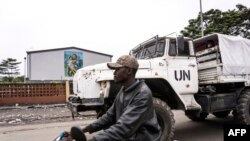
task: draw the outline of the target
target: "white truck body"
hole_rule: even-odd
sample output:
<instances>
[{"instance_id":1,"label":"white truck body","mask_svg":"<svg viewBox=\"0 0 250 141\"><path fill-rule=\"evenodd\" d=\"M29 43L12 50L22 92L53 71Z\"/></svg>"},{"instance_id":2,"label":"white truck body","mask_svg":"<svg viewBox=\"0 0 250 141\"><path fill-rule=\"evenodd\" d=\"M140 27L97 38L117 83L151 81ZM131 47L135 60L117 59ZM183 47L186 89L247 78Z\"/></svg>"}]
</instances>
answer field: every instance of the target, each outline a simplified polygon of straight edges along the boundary
<instances>
[{"instance_id":1,"label":"white truck body","mask_svg":"<svg viewBox=\"0 0 250 141\"><path fill-rule=\"evenodd\" d=\"M197 93L200 85L227 83L244 82L246 87L250 85L250 64L248 60L250 60L250 41L246 39L219 34L213 34L200 39L194 40L195 47L193 47L192 41L188 41L189 47L189 55L187 56L169 55L171 44L169 40L174 38L168 38L164 39L165 45L163 55L159 57L151 58L147 58L142 60L138 60L139 64L139 68L135 78L142 79L164 79L172 88L184 106L184 110L195 109L200 109L200 106L196 102L193 95ZM102 63L80 69L76 73L73 80L73 88L74 94L81 99L104 98L109 98L109 88L110 86L109 81L113 80L113 70L109 70L106 63ZM206 48L206 42L209 40L214 40L217 44L209 48ZM91 101L91 103L83 103L83 105L100 105L101 103ZM108 87L102 88L101 84L104 80L107 86ZM131 50L131 51L140 49L140 45Z\"/></svg>"},{"instance_id":2,"label":"white truck body","mask_svg":"<svg viewBox=\"0 0 250 141\"><path fill-rule=\"evenodd\" d=\"M163 56L155 58L143 60L138 60L139 66L136 76L137 79L163 79L167 81L171 85L173 90L174 90L184 106L187 111L190 107L194 107L199 109L201 107L194 101L193 94L198 93L198 78L196 60L194 56L193 46L190 46L190 51L193 57L187 56L168 56L166 52L169 52L168 47L165 47L164 54ZM113 70L108 69L106 62L101 64L99 64L79 69L74 76L73 83L73 89L75 94L82 99L99 98L105 98L109 97L109 88L107 87L104 89L101 88L101 81L107 81L113 80ZM169 46L167 45L169 39L165 39L165 46ZM99 105L101 103L91 103ZM189 44L192 44L191 40Z\"/></svg>"}]
</instances>

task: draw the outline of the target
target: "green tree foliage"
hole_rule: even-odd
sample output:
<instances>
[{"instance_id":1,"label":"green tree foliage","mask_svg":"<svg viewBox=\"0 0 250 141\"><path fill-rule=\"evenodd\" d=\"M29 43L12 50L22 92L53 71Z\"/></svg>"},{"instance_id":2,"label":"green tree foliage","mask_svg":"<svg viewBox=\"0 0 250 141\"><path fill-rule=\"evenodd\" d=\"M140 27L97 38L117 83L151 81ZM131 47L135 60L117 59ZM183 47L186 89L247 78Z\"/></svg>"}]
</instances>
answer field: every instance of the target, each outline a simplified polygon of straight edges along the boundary
<instances>
[{"instance_id":1,"label":"green tree foliage","mask_svg":"<svg viewBox=\"0 0 250 141\"><path fill-rule=\"evenodd\" d=\"M204 35L210 34L213 33L218 33L230 35L239 35L246 38L250 39L250 8L246 8L248 7L239 4L237 6L236 4L236 9L230 10L223 12L217 9L212 9L204 13L203 12L203 17ZM182 30L181 33L183 36L190 37L195 39L201 37L200 15L195 19L193 19L189 20L189 25Z\"/></svg>"},{"instance_id":2,"label":"green tree foliage","mask_svg":"<svg viewBox=\"0 0 250 141\"><path fill-rule=\"evenodd\" d=\"M24 76L10 77L5 77L7 76L4 77L0 79L0 83L3 82L3 83L14 82L12 83L24 82Z\"/></svg>"},{"instance_id":3,"label":"green tree foliage","mask_svg":"<svg viewBox=\"0 0 250 141\"><path fill-rule=\"evenodd\" d=\"M22 62L17 62L17 60L12 58L8 58L3 60L2 61L0 64L0 74L6 77L3 77L3 81L12 82L13 82L15 76L19 75L20 73L19 74L19 69L18 65Z\"/></svg>"}]
</instances>

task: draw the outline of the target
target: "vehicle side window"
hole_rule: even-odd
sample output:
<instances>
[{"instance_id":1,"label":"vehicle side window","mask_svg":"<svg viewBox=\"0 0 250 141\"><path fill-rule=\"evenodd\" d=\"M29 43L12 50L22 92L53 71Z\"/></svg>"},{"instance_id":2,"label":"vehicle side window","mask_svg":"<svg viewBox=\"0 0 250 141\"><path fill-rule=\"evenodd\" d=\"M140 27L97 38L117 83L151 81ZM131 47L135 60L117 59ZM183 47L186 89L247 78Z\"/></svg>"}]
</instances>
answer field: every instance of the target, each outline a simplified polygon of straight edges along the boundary
<instances>
[{"instance_id":1,"label":"vehicle side window","mask_svg":"<svg viewBox=\"0 0 250 141\"><path fill-rule=\"evenodd\" d=\"M156 57L163 56L164 54L165 47L165 43L166 42L163 41L159 42L158 47L156 53Z\"/></svg>"},{"instance_id":2,"label":"vehicle side window","mask_svg":"<svg viewBox=\"0 0 250 141\"><path fill-rule=\"evenodd\" d=\"M179 48L178 49L178 56L189 56L189 49L188 42L184 42L184 48L183 49Z\"/></svg>"},{"instance_id":3,"label":"vehicle side window","mask_svg":"<svg viewBox=\"0 0 250 141\"><path fill-rule=\"evenodd\" d=\"M171 40L170 42L169 49L169 55L172 56L176 56L177 55L176 48L176 44L175 40Z\"/></svg>"},{"instance_id":4,"label":"vehicle side window","mask_svg":"<svg viewBox=\"0 0 250 141\"><path fill-rule=\"evenodd\" d=\"M184 44L184 48L178 48L178 56L189 56L190 54L188 41L185 41ZM174 39L170 40L169 51L169 55L172 56L176 56L177 55L176 46L176 41L177 40Z\"/></svg>"}]
</instances>

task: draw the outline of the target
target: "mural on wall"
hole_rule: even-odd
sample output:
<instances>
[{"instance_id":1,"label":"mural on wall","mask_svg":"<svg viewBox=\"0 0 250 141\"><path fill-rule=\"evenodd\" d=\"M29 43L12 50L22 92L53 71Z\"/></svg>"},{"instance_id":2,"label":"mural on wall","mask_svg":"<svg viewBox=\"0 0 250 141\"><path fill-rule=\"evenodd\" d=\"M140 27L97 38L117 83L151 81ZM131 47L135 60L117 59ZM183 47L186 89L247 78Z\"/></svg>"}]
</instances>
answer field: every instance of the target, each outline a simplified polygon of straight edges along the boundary
<instances>
[{"instance_id":1,"label":"mural on wall","mask_svg":"<svg viewBox=\"0 0 250 141\"><path fill-rule=\"evenodd\" d=\"M83 54L82 52L72 51L65 51L64 54L64 64L65 76L68 77L66 76L70 77L74 76L74 75L78 69L83 67Z\"/></svg>"}]
</instances>

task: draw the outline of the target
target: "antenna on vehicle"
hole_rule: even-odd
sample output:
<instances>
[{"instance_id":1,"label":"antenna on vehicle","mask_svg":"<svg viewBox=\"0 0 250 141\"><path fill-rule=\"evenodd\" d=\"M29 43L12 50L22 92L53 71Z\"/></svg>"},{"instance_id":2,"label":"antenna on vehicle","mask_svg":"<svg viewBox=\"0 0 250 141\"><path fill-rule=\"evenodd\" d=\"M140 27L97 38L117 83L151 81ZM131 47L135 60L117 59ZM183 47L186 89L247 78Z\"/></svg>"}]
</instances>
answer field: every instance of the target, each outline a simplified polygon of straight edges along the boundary
<instances>
[{"instance_id":1,"label":"antenna on vehicle","mask_svg":"<svg viewBox=\"0 0 250 141\"><path fill-rule=\"evenodd\" d=\"M176 32L172 32L172 33L165 35L165 37L169 36L173 34L175 34L177 38L177 33Z\"/></svg>"}]
</instances>

